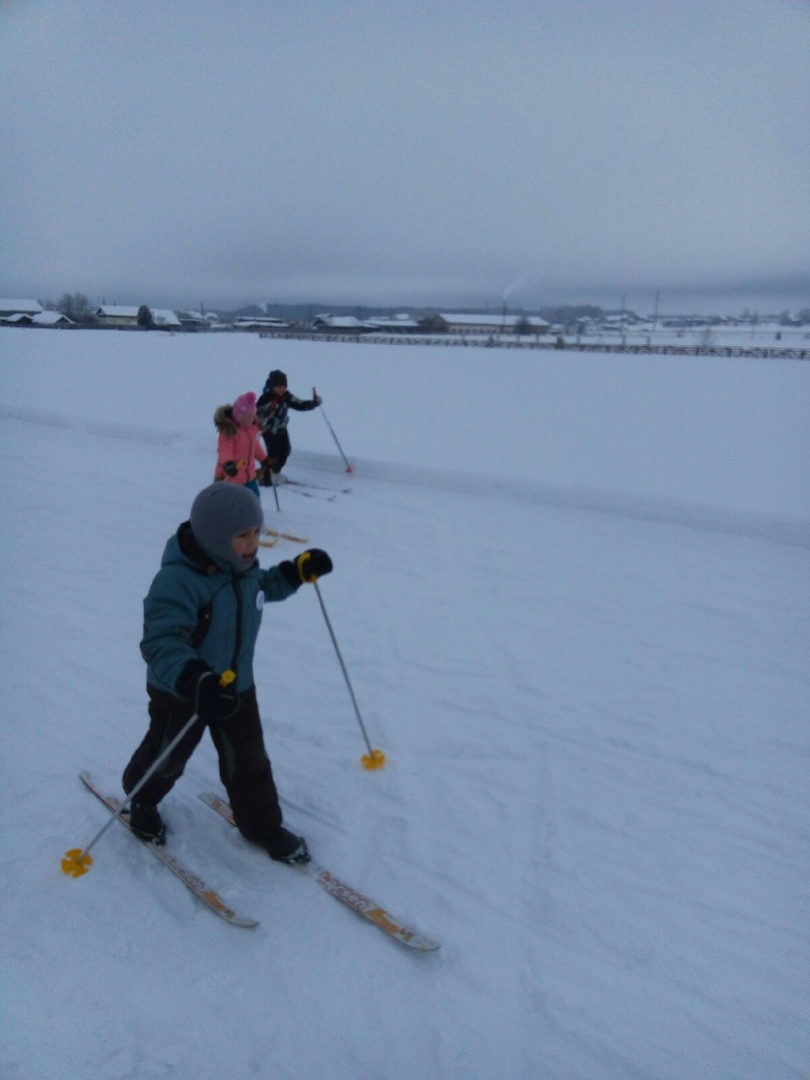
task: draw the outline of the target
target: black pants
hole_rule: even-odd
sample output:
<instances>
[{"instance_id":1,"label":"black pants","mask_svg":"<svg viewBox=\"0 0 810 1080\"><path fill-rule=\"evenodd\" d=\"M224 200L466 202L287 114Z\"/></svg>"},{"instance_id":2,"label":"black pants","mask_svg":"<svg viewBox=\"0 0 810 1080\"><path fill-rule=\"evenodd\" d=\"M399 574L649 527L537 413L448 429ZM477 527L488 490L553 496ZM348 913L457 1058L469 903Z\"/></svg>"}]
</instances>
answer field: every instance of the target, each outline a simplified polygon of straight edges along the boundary
<instances>
[{"instance_id":1,"label":"black pants","mask_svg":"<svg viewBox=\"0 0 810 1080\"><path fill-rule=\"evenodd\" d=\"M218 754L220 779L227 792L238 828L248 840L261 845L282 825L282 815L270 762L265 749L255 689L239 694L239 707L236 714L223 723L207 725ZM193 708L176 697L148 686L150 726L146 735L124 771L123 788L128 795L152 764L193 715ZM137 801L156 806L168 793L182 774L186 764L202 738L207 724L199 720L191 728L137 795Z\"/></svg>"},{"instance_id":2,"label":"black pants","mask_svg":"<svg viewBox=\"0 0 810 1080\"><path fill-rule=\"evenodd\" d=\"M263 432L263 438L267 450L268 458L274 473L281 472L291 452L291 445L289 436L286 426L274 434Z\"/></svg>"}]
</instances>

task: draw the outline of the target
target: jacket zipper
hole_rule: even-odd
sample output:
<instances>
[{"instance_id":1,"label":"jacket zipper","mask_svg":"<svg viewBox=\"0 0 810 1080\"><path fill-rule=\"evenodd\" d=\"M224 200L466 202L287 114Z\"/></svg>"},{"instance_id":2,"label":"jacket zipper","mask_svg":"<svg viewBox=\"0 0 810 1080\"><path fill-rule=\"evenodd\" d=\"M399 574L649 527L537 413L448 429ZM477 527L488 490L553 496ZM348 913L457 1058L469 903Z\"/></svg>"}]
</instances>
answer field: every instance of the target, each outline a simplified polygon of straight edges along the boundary
<instances>
[{"instance_id":1,"label":"jacket zipper","mask_svg":"<svg viewBox=\"0 0 810 1080\"><path fill-rule=\"evenodd\" d=\"M231 665L232 670L238 674L237 663L241 648L242 626L242 603L237 581L236 577L232 574L231 583L234 591L236 602L236 618L235 645L233 657Z\"/></svg>"}]
</instances>

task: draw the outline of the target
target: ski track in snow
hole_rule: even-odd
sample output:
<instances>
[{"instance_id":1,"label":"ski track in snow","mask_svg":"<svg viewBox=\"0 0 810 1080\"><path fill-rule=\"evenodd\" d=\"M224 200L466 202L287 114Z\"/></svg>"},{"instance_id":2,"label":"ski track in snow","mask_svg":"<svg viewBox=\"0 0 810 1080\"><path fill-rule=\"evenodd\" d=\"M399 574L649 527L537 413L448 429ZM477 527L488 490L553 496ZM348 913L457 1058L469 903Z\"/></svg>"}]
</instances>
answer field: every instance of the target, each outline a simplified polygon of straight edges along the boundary
<instances>
[{"instance_id":1,"label":"ski track in snow","mask_svg":"<svg viewBox=\"0 0 810 1080\"><path fill-rule=\"evenodd\" d=\"M63 407L0 408L2 482L3 936L6 1035L0 1072L11 1080L207 1080L260 1078L650 1080L806 1080L810 1064L810 937L807 547L803 524L696 514L694 521L614 501L610 510L576 499L536 498L404 467L372 466L347 480L333 455L295 451L289 473L352 491L332 502L263 495L266 521L330 550L337 570L320 586L373 744L386 751L386 769L370 774L359 765L365 746L312 590L266 609L255 670L267 741L289 823L305 832L318 859L401 918L443 942L440 954L414 957L353 916L304 877L271 863L201 804L196 792L219 788L214 750L206 738L164 806L173 848L232 904L262 922L254 932L221 925L117 825L99 844L91 873L73 882L58 870L63 851L89 840L105 820L75 776L85 766L111 791L146 725L143 665L137 650L144 597L167 539L212 473L214 438L155 425L88 420L78 389ZM260 555L266 566L301 549L285 541Z\"/></svg>"}]
</instances>

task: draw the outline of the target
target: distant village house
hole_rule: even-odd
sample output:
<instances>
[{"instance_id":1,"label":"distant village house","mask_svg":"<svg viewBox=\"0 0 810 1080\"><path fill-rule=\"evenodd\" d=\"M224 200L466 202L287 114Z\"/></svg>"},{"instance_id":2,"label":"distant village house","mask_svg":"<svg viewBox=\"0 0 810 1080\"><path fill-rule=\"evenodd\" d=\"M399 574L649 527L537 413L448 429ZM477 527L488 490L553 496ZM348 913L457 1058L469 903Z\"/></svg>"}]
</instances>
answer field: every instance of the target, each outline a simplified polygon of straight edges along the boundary
<instances>
[{"instance_id":1,"label":"distant village house","mask_svg":"<svg viewBox=\"0 0 810 1080\"><path fill-rule=\"evenodd\" d=\"M0 304L0 323L10 326L67 329L76 328L76 322L59 311L44 310L36 301L1 299Z\"/></svg>"},{"instance_id":2,"label":"distant village house","mask_svg":"<svg viewBox=\"0 0 810 1080\"><path fill-rule=\"evenodd\" d=\"M71 329L77 326L76 322L63 313L58 311L43 311L31 317L31 325L36 326L63 329Z\"/></svg>"},{"instance_id":3,"label":"distant village house","mask_svg":"<svg viewBox=\"0 0 810 1080\"><path fill-rule=\"evenodd\" d=\"M176 313L172 310L168 309L158 309L152 308L151 311L153 328L174 331L182 329L182 324Z\"/></svg>"},{"instance_id":4,"label":"distant village house","mask_svg":"<svg viewBox=\"0 0 810 1080\"><path fill-rule=\"evenodd\" d=\"M312 328L319 331L327 331L333 333L356 334L369 332L372 328L369 324L353 316L340 316L328 313L323 313L314 317L312 321Z\"/></svg>"},{"instance_id":5,"label":"distant village house","mask_svg":"<svg viewBox=\"0 0 810 1080\"><path fill-rule=\"evenodd\" d=\"M138 328L138 307L130 306L102 305L94 313L100 327L123 329Z\"/></svg>"},{"instance_id":6,"label":"distant village house","mask_svg":"<svg viewBox=\"0 0 810 1080\"><path fill-rule=\"evenodd\" d=\"M138 317L140 308L135 306L103 305L96 310L95 315L100 327L120 329L139 329ZM176 331L183 328L181 321L173 310L150 308L151 320L151 327L155 329Z\"/></svg>"},{"instance_id":7,"label":"distant village house","mask_svg":"<svg viewBox=\"0 0 810 1080\"><path fill-rule=\"evenodd\" d=\"M417 333L421 328L418 322L406 315L396 315L392 318L371 318L366 321L366 325L370 327L377 332L383 333L404 334Z\"/></svg>"},{"instance_id":8,"label":"distant village house","mask_svg":"<svg viewBox=\"0 0 810 1080\"><path fill-rule=\"evenodd\" d=\"M0 319L7 319L14 316L23 315L30 317L42 313L43 308L36 300L0 298Z\"/></svg>"},{"instance_id":9,"label":"distant village house","mask_svg":"<svg viewBox=\"0 0 810 1080\"><path fill-rule=\"evenodd\" d=\"M289 329L289 323L284 319L272 317L258 316L237 316L233 324L234 329L239 331L266 332L276 330L285 330Z\"/></svg>"},{"instance_id":10,"label":"distant village house","mask_svg":"<svg viewBox=\"0 0 810 1080\"><path fill-rule=\"evenodd\" d=\"M440 313L423 319L421 325L423 329L436 333L468 334L472 333L491 334L527 332L537 334L544 334L550 331L550 324L538 316L521 315Z\"/></svg>"}]
</instances>

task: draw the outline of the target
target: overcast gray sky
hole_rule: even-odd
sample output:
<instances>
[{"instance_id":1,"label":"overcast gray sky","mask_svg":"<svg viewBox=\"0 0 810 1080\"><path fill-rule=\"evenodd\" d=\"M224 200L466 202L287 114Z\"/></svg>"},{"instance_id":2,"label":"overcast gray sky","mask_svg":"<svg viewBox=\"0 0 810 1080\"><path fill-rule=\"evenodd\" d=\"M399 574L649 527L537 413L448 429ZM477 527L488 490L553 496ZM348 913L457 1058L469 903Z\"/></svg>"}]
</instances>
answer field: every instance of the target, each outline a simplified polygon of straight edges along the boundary
<instances>
[{"instance_id":1,"label":"overcast gray sky","mask_svg":"<svg viewBox=\"0 0 810 1080\"><path fill-rule=\"evenodd\" d=\"M4 0L0 4L0 115L3 124L0 175L0 293L44 299L79 289L94 301L223 307L270 300L368 304L540 305L578 300L651 309L657 288L665 311L690 303L693 296L804 306L810 298L810 4L797 0L319 0Z\"/></svg>"}]
</instances>

